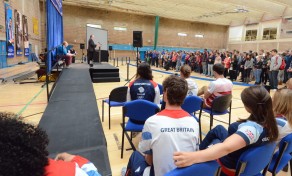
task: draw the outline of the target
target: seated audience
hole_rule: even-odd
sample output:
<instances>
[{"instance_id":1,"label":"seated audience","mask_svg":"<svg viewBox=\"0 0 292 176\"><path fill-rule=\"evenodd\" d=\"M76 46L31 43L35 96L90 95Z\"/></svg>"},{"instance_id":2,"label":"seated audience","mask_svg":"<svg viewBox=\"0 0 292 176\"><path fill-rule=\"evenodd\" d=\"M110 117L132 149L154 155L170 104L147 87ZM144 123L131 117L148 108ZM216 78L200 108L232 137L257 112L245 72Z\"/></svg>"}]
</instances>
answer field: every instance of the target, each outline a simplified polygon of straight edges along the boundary
<instances>
[{"instance_id":1,"label":"seated audience","mask_svg":"<svg viewBox=\"0 0 292 176\"><path fill-rule=\"evenodd\" d=\"M155 166L150 169L152 174L154 170L156 176L162 176L169 171L175 168L175 166L172 160L172 155L174 151L196 151L199 140L198 136L199 134L199 127L197 121L188 113L181 109L181 106L186 96L188 89L187 83L183 78L172 75L167 78L163 81L164 95L164 100L166 103L166 108L162 111L146 120L142 133L142 138L139 144L139 151L135 151L131 156L127 168L126 176L132 175L148 175L150 166Z\"/></svg>"},{"instance_id":2,"label":"seated audience","mask_svg":"<svg viewBox=\"0 0 292 176\"><path fill-rule=\"evenodd\" d=\"M72 61L72 57L76 55L70 53L70 51L69 53L67 49L68 43L65 41L64 41L61 47L59 47L57 52L61 59L64 60L65 60L66 67L68 68Z\"/></svg>"},{"instance_id":3,"label":"seated audience","mask_svg":"<svg viewBox=\"0 0 292 176\"><path fill-rule=\"evenodd\" d=\"M147 63L141 63L138 67L136 77L136 79L129 84L129 86L127 96L127 101L129 101L139 99L144 99L153 102L158 105L160 105L160 91L157 83L153 81L152 71L150 67Z\"/></svg>"},{"instance_id":4,"label":"seated audience","mask_svg":"<svg viewBox=\"0 0 292 176\"><path fill-rule=\"evenodd\" d=\"M192 71L190 66L188 65L183 65L180 70L180 77L184 78L187 81L188 85L188 91L187 96L191 96L192 95L197 96L198 91L198 87L195 81L195 80L190 78L191 71Z\"/></svg>"},{"instance_id":5,"label":"seated audience","mask_svg":"<svg viewBox=\"0 0 292 176\"><path fill-rule=\"evenodd\" d=\"M1 160L0 169L0 175L3 176L74 176L100 176L95 166L88 160L80 156L71 155L67 153L58 154L55 160L48 158L47 146L49 141L46 133L39 128L29 124L24 123L18 119L17 114L0 113L0 162Z\"/></svg>"},{"instance_id":6,"label":"seated audience","mask_svg":"<svg viewBox=\"0 0 292 176\"><path fill-rule=\"evenodd\" d=\"M280 89L276 91L273 98L273 110L276 117L276 119L278 126L279 134L278 138L278 142L284 137L292 132L292 90L288 89Z\"/></svg>"},{"instance_id":7,"label":"seated audience","mask_svg":"<svg viewBox=\"0 0 292 176\"><path fill-rule=\"evenodd\" d=\"M206 86L202 87L198 92L198 96L204 95L204 108L211 108L212 103L215 98L219 96L230 94L232 93L232 87L233 85L231 81L223 77L225 76L223 75L225 70L224 66L221 64L216 64L213 66L213 70L214 76L216 80L215 81L211 81L208 87Z\"/></svg>"},{"instance_id":8,"label":"seated audience","mask_svg":"<svg viewBox=\"0 0 292 176\"><path fill-rule=\"evenodd\" d=\"M231 124L227 131L223 126L219 125L210 131L208 133L200 145L200 151L194 152L179 152L183 150L179 150L173 154L174 164L179 167L185 167L194 164L218 159L218 161L222 168L222 172L227 175L234 175L238 159L240 158L241 154L250 148L271 142L276 141L278 137L278 130L276 121L273 113L272 100L269 94L263 86L253 86L242 90L241 97L242 101L246 110L251 115L246 119L241 119L237 122Z\"/></svg>"},{"instance_id":9,"label":"seated audience","mask_svg":"<svg viewBox=\"0 0 292 176\"><path fill-rule=\"evenodd\" d=\"M69 53L73 55L72 58L72 63L75 63L75 57L77 54L78 53L74 50L74 46L73 45L69 51Z\"/></svg>"}]
</instances>

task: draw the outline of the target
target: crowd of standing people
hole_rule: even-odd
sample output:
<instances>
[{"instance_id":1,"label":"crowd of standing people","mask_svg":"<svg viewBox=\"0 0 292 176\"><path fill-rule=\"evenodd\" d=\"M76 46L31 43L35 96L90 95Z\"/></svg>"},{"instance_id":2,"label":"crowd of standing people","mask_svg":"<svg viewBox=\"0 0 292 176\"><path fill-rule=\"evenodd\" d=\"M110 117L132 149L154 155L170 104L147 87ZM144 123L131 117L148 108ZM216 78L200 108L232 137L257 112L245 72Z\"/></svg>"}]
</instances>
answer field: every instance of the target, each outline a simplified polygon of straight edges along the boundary
<instances>
[{"instance_id":1,"label":"crowd of standing people","mask_svg":"<svg viewBox=\"0 0 292 176\"><path fill-rule=\"evenodd\" d=\"M191 52L183 51L170 51L166 50L158 51L147 51L145 56L149 65L155 66L158 68L163 68L167 70L172 70L176 72L180 72L180 67L184 65L189 65L192 71L199 73L208 77L212 77L214 76L212 68L213 68L214 64L220 63L224 65L225 69L224 73L224 77L234 81L238 80L245 83L249 83L254 80L256 85L266 85L268 81L272 89L277 89L279 84L286 83L288 79L292 77L292 67L291 63L292 57L292 50L288 50L280 54L276 49L269 51L260 50L259 52L247 51L249 52L240 52L236 50L230 52L226 51L210 50L205 49L202 51L195 51Z\"/></svg>"}]
</instances>

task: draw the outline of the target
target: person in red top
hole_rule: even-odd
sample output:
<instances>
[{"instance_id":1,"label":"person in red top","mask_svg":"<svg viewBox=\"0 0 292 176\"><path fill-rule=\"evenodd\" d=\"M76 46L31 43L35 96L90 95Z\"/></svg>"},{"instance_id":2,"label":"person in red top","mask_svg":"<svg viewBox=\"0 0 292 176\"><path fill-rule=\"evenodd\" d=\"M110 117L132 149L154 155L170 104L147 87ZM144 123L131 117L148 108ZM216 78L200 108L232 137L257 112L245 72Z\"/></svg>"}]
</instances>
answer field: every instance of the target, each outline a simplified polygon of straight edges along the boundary
<instances>
[{"instance_id":1,"label":"person in red top","mask_svg":"<svg viewBox=\"0 0 292 176\"><path fill-rule=\"evenodd\" d=\"M66 153L58 154L55 160L48 158L47 146L49 141L46 133L38 127L22 122L16 114L12 114L0 112L0 175L3 176L90 176L100 176L95 166L88 160L80 156L77 156Z\"/></svg>"},{"instance_id":2,"label":"person in red top","mask_svg":"<svg viewBox=\"0 0 292 176\"><path fill-rule=\"evenodd\" d=\"M228 52L226 55L226 59L225 57L223 64L224 62L224 64L225 69L224 74L225 79L229 73L230 66L231 64L231 60L230 55Z\"/></svg>"}]
</instances>

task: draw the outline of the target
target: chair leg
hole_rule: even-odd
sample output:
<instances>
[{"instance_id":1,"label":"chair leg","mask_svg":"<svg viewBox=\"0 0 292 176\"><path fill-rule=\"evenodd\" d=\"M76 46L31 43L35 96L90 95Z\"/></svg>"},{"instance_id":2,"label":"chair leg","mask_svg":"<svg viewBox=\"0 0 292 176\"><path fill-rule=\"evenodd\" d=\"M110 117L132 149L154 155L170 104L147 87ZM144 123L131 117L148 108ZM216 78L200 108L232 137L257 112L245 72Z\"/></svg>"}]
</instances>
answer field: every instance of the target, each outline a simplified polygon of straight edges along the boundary
<instances>
[{"instance_id":1,"label":"chair leg","mask_svg":"<svg viewBox=\"0 0 292 176\"><path fill-rule=\"evenodd\" d=\"M125 136L124 132L125 134L124 128L123 126L122 135L122 141L121 154L121 158L123 158L124 144L124 134Z\"/></svg>"},{"instance_id":2,"label":"chair leg","mask_svg":"<svg viewBox=\"0 0 292 176\"><path fill-rule=\"evenodd\" d=\"M289 161L290 165L290 172L291 176L292 176L292 160Z\"/></svg>"},{"instance_id":3,"label":"chair leg","mask_svg":"<svg viewBox=\"0 0 292 176\"><path fill-rule=\"evenodd\" d=\"M229 127L231 123L231 110L229 113Z\"/></svg>"},{"instance_id":4,"label":"chair leg","mask_svg":"<svg viewBox=\"0 0 292 176\"><path fill-rule=\"evenodd\" d=\"M131 135L130 138L132 142L133 136L132 130L130 134Z\"/></svg>"},{"instance_id":5,"label":"chair leg","mask_svg":"<svg viewBox=\"0 0 292 176\"><path fill-rule=\"evenodd\" d=\"M109 106L108 114L109 116L109 129L111 129L111 124L110 111L111 106Z\"/></svg>"},{"instance_id":6,"label":"chair leg","mask_svg":"<svg viewBox=\"0 0 292 176\"><path fill-rule=\"evenodd\" d=\"M212 129L213 123L213 116L214 115L210 114L210 131Z\"/></svg>"},{"instance_id":7,"label":"chair leg","mask_svg":"<svg viewBox=\"0 0 292 176\"><path fill-rule=\"evenodd\" d=\"M200 144L202 141L202 133L201 120L202 110L201 108L199 115L199 132Z\"/></svg>"},{"instance_id":8,"label":"chair leg","mask_svg":"<svg viewBox=\"0 0 292 176\"><path fill-rule=\"evenodd\" d=\"M231 123L231 114L232 108L231 110L232 102L230 102L229 113L229 127Z\"/></svg>"},{"instance_id":9,"label":"chair leg","mask_svg":"<svg viewBox=\"0 0 292 176\"><path fill-rule=\"evenodd\" d=\"M104 100L102 100L102 122L104 122Z\"/></svg>"}]
</instances>

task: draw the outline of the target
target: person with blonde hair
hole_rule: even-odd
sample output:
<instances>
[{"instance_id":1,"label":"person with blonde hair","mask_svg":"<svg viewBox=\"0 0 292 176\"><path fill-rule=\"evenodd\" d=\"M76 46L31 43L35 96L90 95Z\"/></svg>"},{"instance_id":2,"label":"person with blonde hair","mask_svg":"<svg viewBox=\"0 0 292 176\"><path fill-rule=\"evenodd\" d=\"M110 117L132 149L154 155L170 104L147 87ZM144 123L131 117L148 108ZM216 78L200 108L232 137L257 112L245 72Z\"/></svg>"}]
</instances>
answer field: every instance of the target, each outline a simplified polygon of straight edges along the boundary
<instances>
[{"instance_id":1,"label":"person with blonde hair","mask_svg":"<svg viewBox=\"0 0 292 176\"><path fill-rule=\"evenodd\" d=\"M278 89L280 90L276 91L273 97L273 109L276 119L278 127L279 132L278 141L277 139L278 143L282 138L291 133L292 133L292 108L291 103L292 105L292 90L288 89Z\"/></svg>"},{"instance_id":2,"label":"person with blonde hair","mask_svg":"<svg viewBox=\"0 0 292 176\"><path fill-rule=\"evenodd\" d=\"M180 77L185 79L187 81L188 85L188 91L187 96L189 96L193 95L197 96L198 91L198 87L196 83L193 78L192 80L190 77L191 71L192 71L190 66L188 65L183 65L180 70Z\"/></svg>"}]
</instances>

